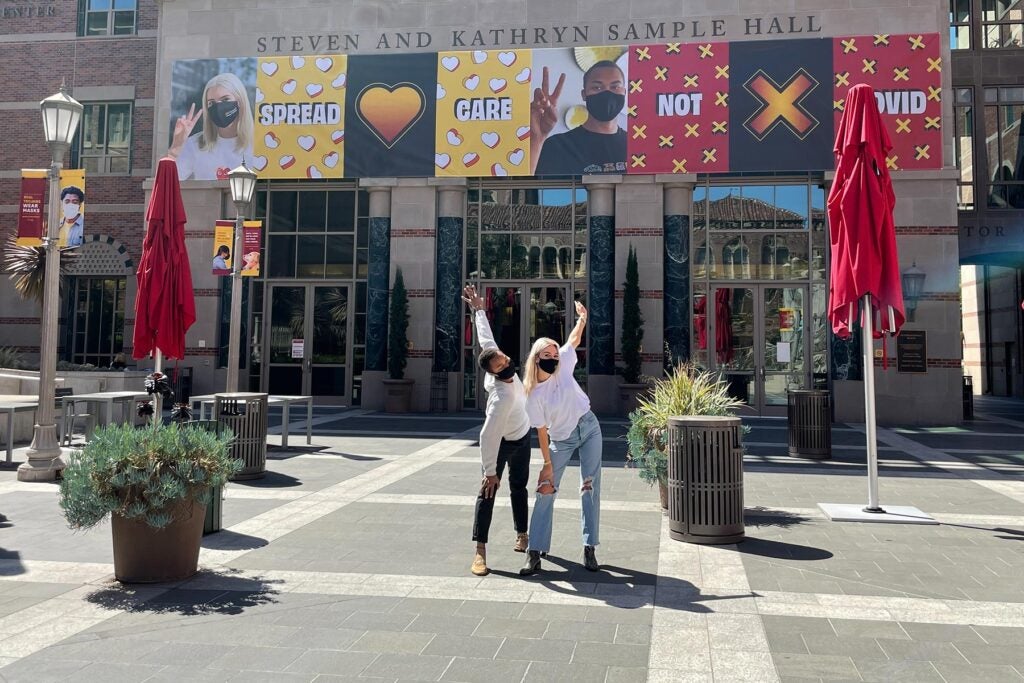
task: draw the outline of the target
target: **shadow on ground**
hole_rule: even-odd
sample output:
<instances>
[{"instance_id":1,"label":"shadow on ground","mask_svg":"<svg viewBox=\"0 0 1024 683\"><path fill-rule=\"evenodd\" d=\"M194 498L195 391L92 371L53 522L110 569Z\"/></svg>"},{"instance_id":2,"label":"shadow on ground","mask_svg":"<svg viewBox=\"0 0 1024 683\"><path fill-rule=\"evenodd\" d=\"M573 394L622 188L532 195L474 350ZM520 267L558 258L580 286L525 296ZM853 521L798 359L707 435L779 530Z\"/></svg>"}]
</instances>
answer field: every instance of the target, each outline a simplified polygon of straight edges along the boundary
<instances>
[{"instance_id":1,"label":"shadow on ground","mask_svg":"<svg viewBox=\"0 0 1024 683\"><path fill-rule=\"evenodd\" d=\"M200 571L185 583L136 585L130 584L115 584L90 594L85 598L89 603L111 610L119 610L130 613L149 613L187 616L204 615L238 615L253 607L278 603L276 597L280 591L276 590L273 582L249 575L243 576L236 570L224 570L218 572ZM167 589L153 596L153 589Z\"/></svg>"}]
</instances>

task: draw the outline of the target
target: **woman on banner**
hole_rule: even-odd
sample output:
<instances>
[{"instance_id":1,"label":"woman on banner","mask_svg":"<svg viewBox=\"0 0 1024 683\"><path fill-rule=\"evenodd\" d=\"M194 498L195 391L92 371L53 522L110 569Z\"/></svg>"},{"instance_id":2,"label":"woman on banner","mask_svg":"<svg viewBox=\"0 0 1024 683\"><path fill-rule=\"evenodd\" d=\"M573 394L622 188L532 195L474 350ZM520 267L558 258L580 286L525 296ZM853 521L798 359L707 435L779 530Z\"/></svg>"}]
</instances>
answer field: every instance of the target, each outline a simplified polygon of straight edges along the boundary
<instances>
[{"instance_id":1,"label":"woman on banner","mask_svg":"<svg viewBox=\"0 0 1024 683\"><path fill-rule=\"evenodd\" d=\"M251 159L253 155L254 125L253 116L245 86L237 76L231 73L221 73L210 79L205 86L202 98L202 108L197 111L194 102L187 113L177 119L168 155L177 160L179 180L226 180L230 170L240 165L244 159ZM201 116L203 120L202 129L195 135L191 134Z\"/></svg>"},{"instance_id":2,"label":"woman on banner","mask_svg":"<svg viewBox=\"0 0 1024 683\"><path fill-rule=\"evenodd\" d=\"M565 469L574 452L579 451L582 521L583 565L589 571L599 571L595 550L599 542L600 488L602 460L602 432L597 419L591 410L589 399L576 381L573 374L577 361L576 349L581 342L587 319L586 308L578 300L575 304L577 321L566 343L561 347L551 338L539 338L532 347L525 368L524 384L527 394L527 408L531 424L537 430L544 463L540 473L529 535L529 546L525 564L520 570L521 575L531 575L539 570L541 555L550 551L554 502Z\"/></svg>"}]
</instances>

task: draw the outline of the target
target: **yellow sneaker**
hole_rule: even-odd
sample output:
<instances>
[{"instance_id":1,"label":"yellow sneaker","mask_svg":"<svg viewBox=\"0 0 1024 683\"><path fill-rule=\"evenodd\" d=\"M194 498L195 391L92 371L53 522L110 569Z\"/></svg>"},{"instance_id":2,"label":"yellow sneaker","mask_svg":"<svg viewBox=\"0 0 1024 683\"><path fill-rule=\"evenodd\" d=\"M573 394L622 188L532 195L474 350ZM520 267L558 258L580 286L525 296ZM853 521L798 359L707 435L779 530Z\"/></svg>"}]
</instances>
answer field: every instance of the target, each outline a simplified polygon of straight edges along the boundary
<instances>
[{"instance_id":1,"label":"yellow sneaker","mask_svg":"<svg viewBox=\"0 0 1024 683\"><path fill-rule=\"evenodd\" d=\"M484 556L478 552L475 555L471 567L471 572L477 576L485 576L489 573L489 569L486 564L486 560Z\"/></svg>"}]
</instances>

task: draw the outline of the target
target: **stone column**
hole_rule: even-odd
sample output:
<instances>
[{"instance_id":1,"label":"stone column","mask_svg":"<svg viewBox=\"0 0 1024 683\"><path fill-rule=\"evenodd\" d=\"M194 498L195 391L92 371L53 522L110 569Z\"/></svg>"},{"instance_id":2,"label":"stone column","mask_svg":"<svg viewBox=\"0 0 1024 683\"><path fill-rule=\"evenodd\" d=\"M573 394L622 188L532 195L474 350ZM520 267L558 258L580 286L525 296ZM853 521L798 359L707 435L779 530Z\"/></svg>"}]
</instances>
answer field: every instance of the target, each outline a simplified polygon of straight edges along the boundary
<instances>
[{"instance_id":1,"label":"stone column","mask_svg":"<svg viewBox=\"0 0 1024 683\"><path fill-rule=\"evenodd\" d=\"M362 179L359 185L370 193L367 292L367 312L365 342L365 364L362 376L361 406L373 410L383 409L385 395L383 381L387 376L388 309L390 284L391 218L391 191L397 180L384 178L380 179Z\"/></svg>"},{"instance_id":2,"label":"stone column","mask_svg":"<svg viewBox=\"0 0 1024 683\"><path fill-rule=\"evenodd\" d=\"M690 289L691 266L690 255L690 234L692 207L692 197L695 180L694 174L658 176L657 180L663 183L664 193L664 254L663 287L664 337L672 361L686 361L690 359L691 320Z\"/></svg>"},{"instance_id":3,"label":"stone column","mask_svg":"<svg viewBox=\"0 0 1024 683\"><path fill-rule=\"evenodd\" d=\"M464 219L467 184L464 178L435 178L427 182L435 186L438 194L437 208L435 266L433 372L432 383L446 378L447 384L446 409L450 412L458 411L461 401L462 377L462 341L463 305L461 299L463 276ZM432 404L437 403L432 391ZM438 409L438 405L431 405L432 410Z\"/></svg>"},{"instance_id":4,"label":"stone column","mask_svg":"<svg viewBox=\"0 0 1024 683\"><path fill-rule=\"evenodd\" d=\"M621 176L592 176L583 178L588 190L589 204L589 275L588 308L589 312L587 348L588 354L588 389L593 411L609 415L618 411L618 381L615 375L614 349L615 269L615 186L622 180Z\"/></svg>"}]
</instances>

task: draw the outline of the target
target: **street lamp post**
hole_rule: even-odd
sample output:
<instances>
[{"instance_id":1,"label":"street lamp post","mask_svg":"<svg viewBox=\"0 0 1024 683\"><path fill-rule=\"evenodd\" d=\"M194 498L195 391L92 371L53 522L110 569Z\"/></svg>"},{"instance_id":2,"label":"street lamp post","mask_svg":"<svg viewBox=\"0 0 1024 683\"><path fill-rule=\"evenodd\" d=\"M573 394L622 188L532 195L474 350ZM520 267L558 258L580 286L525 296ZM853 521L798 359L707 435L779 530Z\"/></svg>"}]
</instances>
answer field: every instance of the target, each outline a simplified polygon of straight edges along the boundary
<instances>
[{"instance_id":1,"label":"street lamp post","mask_svg":"<svg viewBox=\"0 0 1024 683\"><path fill-rule=\"evenodd\" d=\"M912 266L901 273L901 279L908 322L913 322L915 319L915 312L920 298L923 291L923 285L926 277L926 273L918 268L915 261Z\"/></svg>"},{"instance_id":2,"label":"street lamp post","mask_svg":"<svg viewBox=\"0 0 1024 683\"><path fill-rule=\"evenodd\" d=\"M38 405L32 443L27 453L27 461L18 467L18 479L22 481L53 481L63 467L62 453L56 432L55 415L55 396L56 362L58 327L60 257L58 239L61 220L59 179L64 158L76 133L84 107L68 95L63 83L60 92L40 102L45 138L51 153L51 163L48 175L49 187L49 215L43 244L45 252L44 292L43 296Z\"/></svg>"},{"instance_id":3,"label":"street lamp post","mask_svg":"<svg viewBox=\"0 0 1024 683\"><path fill-rule=\"evenodd\" d=\"M231 261L232 265L231 310L229 334L228 366L226 392L239 392L238 375L240 357L240 335L242 302L241 301L243 233L244 215L252 200L257 178L256 174L248 168L244 161L241 165L229 172L229 183L233 202L236 209L236 220L234 232L234 246Z\"/></svg>"}]
</instances>

